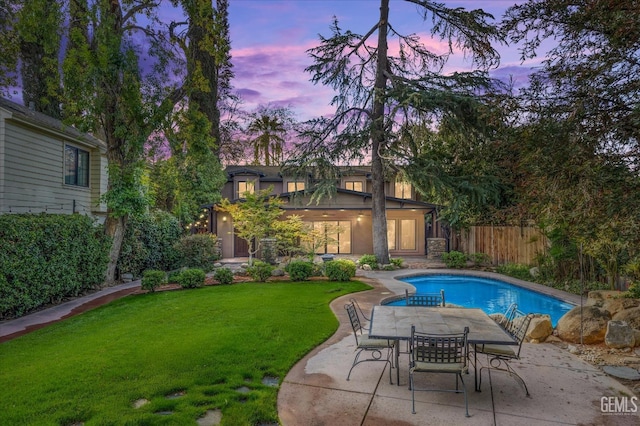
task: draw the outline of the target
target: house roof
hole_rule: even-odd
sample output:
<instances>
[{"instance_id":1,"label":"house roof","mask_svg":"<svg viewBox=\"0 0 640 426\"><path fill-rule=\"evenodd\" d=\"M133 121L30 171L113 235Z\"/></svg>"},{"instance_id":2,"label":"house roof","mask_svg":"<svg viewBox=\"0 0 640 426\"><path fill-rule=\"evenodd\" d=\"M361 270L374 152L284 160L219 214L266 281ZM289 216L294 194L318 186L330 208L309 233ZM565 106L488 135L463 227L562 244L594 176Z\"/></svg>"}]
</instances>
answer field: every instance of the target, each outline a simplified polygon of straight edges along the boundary
<instances>
[{"instance_id":1,"label":"house roof","mask_svg":"<svg viewBox=\"0 0 640 426\"><path fill-rule=\"evenodd\" d=\"M54 118L47 115L30 109L22 105L0 97L0 108L8 112L12 120L18 121L50 131L60 133L71 139L81 142L87 145L101 149L102 151L106 151L106 143L92 135L82 132L71 126L66 125L60 120Z\"/></svg>"},{"instance_id":2,"label":"house roof","mask_svg":"<svg viewBox=\"0 0 640 426\"><path fill-rule=\"evenodd\" d=\"M282 172L281 166L244 165L229 165L225 170L230 180L235 176L240 175L254 175L260 177L260 181L270 181L275 182L282 181L284 176L289 176L293 177L296 175L288 175ZM343 176L365 176L368 178L371 173L371 168L368 166L339 166L338 168Z\"/></svg>"}]
</instances>

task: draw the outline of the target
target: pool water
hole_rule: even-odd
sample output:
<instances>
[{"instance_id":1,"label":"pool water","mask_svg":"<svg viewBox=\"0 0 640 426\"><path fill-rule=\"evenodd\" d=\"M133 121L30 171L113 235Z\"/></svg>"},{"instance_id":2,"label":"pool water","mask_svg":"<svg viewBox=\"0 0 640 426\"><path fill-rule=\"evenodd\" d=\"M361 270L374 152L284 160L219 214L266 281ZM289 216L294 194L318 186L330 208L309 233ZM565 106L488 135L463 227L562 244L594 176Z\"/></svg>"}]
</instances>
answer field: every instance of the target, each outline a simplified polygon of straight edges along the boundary
<instances>
[{"instance_id":1,"label":"pool water","mask_svg":"<svg viewBox=\"0 0 640 426\"><path fill-rule=\"evenodd\" d=\"M482 308L487 314L504 313L510 304L517 303L519 310L525 313L541 313L550 315L552 324L555 327L559 319L575 306L553 297L501 281L478 277L455 275L430 275L426 276L410 277L400 280L415 285L417 293L439 293L440 289L444 289L446 303L472 308ZM406 303L405 299L388 303L392 305L402 305Z\"/></svg>"}]
</instances>

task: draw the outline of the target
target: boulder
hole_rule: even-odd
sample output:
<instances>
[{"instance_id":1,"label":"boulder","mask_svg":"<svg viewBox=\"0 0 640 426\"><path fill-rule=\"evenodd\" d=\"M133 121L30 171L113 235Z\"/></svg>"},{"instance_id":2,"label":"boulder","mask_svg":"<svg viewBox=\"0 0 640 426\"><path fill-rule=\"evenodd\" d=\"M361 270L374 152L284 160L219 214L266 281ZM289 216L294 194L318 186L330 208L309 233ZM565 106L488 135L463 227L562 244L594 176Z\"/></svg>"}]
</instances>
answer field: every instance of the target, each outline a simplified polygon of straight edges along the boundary
<instances>
[{"instance_id":1,"label":"boulder","mask_svg":"<svg viewBox=\"0 0 640 426\"><path fill-rule=\"evenodd\" d=\"M527 335L526 335L529 340L545 341L553 332L553 328L550 316L548 315L535 314L535 315L532 319L528 329Z\"/></svg>"},{"instance_id":2,"label":"boulder","mask_svg":"<svg viewBox=\"0 0 640 426\"><path fill-rule=\"evenodd\" d=\"M280 277L285 275L285 271L284 270L279 268L274 268L272 272L272 276Z\"/></svg>"},{"instance_id":3,"label":"boulder","mask_svg":"<svg viewBox=\"0 0 640 426\"><path fill-rule=\"evenodd\" d=\"M618 321L624 321L628 323L630 327L636 329L640 329L640 307L634 307L627 309L623 310L615 314L611 319Z\"/></svg>"},{"instance_id":4,"label":"boulder","mask_svg":"<svg viewBox=\"0 0 640 426\"><path fill-rule=\"evenodd\" d=\"M589 299L600 300L610 299L615 297L616 296L620 295L621 291L611 290L596 290L592 291L588 291L588 297Z\"/></svg>"},{"instance_id":5,"label":"boulder","mask_svg":"<svg viewBox=\"0 0 640 426\"><path fill-rule=\"evenodd\" d=\"M611 317L608 311L600 309L596 306L587 306L581 307L577 306L561 317L557 325L558 336L563 340L574 343L581 343L581 329L582 331L583 339L582 343L587 344L603 343L606 332L607 324Z\"/></svg>"},{"instance_id":6,"label":"boulder","mask_svg":"<svg viewBox=\"0 0 640 426\"><path fill-rule=\"evenodd\" d=\"M368 264L364 264L363 266L362 264L362 269L366 271L371 271L372 269L370 265Z\"/></svg>"},{"instance_id":7,"label":"boulder","mask_svg":"<svg viewBox=\"0 0 640 426\"><path fill-rule=\"evenodd\" d=\"M634 330L624 321L617 321L613 320L608 322L605 337L605 344L611 348L633 348L635 341Z\"/></svg>"},{"instance_id":8,"label":"boulder","mask_svg":"<svg viewBox=\"0 0 640 426\"><path fill-rule=\"evenodd\" d=\"M619 297L617 298L605 299L602 304L602 308L608 311L612 317L623 310L632 308L640 306L640 300L636 299Z\"/></svg>"}]
</instances>

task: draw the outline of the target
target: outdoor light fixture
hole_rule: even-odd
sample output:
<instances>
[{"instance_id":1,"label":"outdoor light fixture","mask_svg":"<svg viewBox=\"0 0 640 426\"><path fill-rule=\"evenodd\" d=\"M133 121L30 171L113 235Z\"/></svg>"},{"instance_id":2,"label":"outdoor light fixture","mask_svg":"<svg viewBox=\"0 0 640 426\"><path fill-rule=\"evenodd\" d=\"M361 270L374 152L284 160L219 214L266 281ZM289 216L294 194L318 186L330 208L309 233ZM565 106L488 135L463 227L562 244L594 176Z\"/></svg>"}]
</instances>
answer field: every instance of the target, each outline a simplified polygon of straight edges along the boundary
<instances>
[{"instance_id":1,"label":"outdoor light fixture","mask_svg":"<svg viewBox=\"0 0 640 426\"><path fill-rule=\"evenodd\" d=\"M227 217L225 216L223 216L222 219L223 222L226 222L227 221Z\"/></svg>"}]
</instances>

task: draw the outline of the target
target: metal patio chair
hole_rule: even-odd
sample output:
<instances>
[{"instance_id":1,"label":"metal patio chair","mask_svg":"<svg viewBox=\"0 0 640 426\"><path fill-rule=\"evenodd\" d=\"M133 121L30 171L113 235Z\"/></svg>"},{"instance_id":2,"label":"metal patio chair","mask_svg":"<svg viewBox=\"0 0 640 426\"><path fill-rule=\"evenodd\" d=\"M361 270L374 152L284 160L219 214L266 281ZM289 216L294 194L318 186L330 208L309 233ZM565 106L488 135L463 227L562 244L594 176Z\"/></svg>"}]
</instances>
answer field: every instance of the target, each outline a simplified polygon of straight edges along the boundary
<instances>
[{"instance_id":1,"label":"metal patio chair","mask_svg":"<svg viewBox=\"0 0 640 426\"><path fill-rule=\"evenodd\" d=\"M504 314L497 318L494 318L495 321L504 328L506 328L507 324L513 319L517 311L517 307L518 307L517 303L513 303L509 305Z\"/></svg>"},{"instance_id":2,"label":"metal patio chair","mask_svg":"<svg viewBox=\"0 0 640 426\"><path fill-rule=\"evenodd\" d=\"M415 293L411 294L405 288L406 305L409 306L441 307L445 307L445 301L444 290L440 290L440 293L431 293L419 294Z\"/></svg>"},{"instance_id":3,"label":"metal patio chair","mask_svg":"<svg viewBox=\"0 0 640 426\"><path fill-rule=\"evenodd\" d=\"M383 339L375 339L369 338L368 334L363 331L363 327L354 302L345 304L345 308L348 314L356 342L356 354L346 380L350 380L350 375L354 367L360 363L372 361L380 361L389 363L389 374L390 384L392 384L392 379L391 368L393 367L392 358L394 343L391 341ZM367 353L369 357L362 359L360 358L363 353ZM383 351L386 351L386 357L383 358Z\"/></svg>"},{"instance_id":4,"label":"metal patio chair","mask_svg":"<svg viewBox=\"0 0 640 426\"><path fill-rule=\"evenodd\" d=\"M416 332L413 324L411 328L409 378L412 395L412 413L415 414L415 391L431 391L464 393L466 417L469 417L467 395L462 374L468 372L468 340L469 327L465 327L463 333L445 334L432 334ZM456 389L442 389L438 388L416 389L414 376L419 373L442 373L455 374L456 380ZM462 391L458 385L458 378L462 384Z\"/></svg>"},{"instance_id":5,"label":"metal patio chair","mask_svg":"<svg viewBox=\"0 0 640 426\"><path fill-rule=\"evenodd\" d=\"M476 387L476 390L481 391L482 375L482 371L486 369L506 372L517 381L522 384L526 392L526 396L531 396L523 378L514 371L510 364L511 360L519 360L523 343L532 318L532 314L525 314L515 309L512 318L504 324L505 331L511 335L517 344L512 346L508 345L496 345L486 344L474 345L475 357L478 354L483 354L487 356L488 366L481 367L479 374L479 382Z\"/></svg>"}]
</instances>

